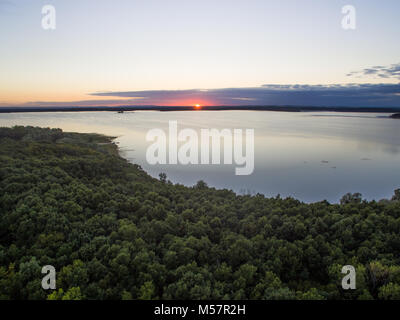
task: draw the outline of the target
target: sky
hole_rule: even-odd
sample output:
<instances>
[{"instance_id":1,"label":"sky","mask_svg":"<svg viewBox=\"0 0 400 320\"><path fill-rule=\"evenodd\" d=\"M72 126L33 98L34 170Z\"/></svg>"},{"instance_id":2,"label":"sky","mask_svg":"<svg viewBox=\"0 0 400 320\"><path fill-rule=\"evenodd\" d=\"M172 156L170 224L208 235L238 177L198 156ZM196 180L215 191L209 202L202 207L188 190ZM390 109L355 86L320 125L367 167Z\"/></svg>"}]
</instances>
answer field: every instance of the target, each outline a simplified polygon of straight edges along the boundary
<instances>
[{"instance_id":1,"label":"sky","mask_svg":"<svg viewBox=\"0 0 400 320\"><path fill-rule=\"evenodd\" d=\"M370 106L400 106L400 1L396 0L332 0L328 1L314 0L204 0L200 1L180 0L0 0L0 106L126 105L285 105ZM356 29L346 30L342 26L342 6L351 4L356 10ZM53 5L56 11L56 30L42 29L43 5Z\"/></svg>"}]
</instances>

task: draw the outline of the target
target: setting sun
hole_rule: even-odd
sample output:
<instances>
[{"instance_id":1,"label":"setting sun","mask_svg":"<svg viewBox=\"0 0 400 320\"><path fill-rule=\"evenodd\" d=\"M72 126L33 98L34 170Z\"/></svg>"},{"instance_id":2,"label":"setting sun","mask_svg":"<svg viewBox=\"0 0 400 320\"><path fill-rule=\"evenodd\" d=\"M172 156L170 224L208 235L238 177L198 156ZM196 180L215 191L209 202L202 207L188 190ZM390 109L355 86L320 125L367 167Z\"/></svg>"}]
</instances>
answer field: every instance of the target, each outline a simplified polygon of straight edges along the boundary
<instances>
[{"instance_id":1,"label":"setting sun","mask_svg":"<svg viewBox=\"0 0 400 320\"><path fill-rule=\"evenodd\" d=\"M201 105L199 104L195 104L195 108L198 109L202 108L201 107Z\"/></svg>"}]
</instances>

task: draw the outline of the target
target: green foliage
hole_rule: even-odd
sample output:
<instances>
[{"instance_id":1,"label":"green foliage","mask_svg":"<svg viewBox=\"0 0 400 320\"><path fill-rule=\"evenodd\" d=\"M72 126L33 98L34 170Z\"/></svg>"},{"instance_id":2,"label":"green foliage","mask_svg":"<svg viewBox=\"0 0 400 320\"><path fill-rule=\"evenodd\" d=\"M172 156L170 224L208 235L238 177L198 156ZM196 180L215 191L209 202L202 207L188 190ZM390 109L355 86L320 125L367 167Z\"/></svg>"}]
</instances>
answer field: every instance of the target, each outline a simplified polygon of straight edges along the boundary
<instances>
[{"instance_id":1,"label":"green foliage","mask_svg":"<svg viewBox=\"0 0 400 320\"><path fill-rule=\"evenodd\" d=\"M389 300L400 300L400 285L393 283L389 283L389 284L382 286L379 290L379 297L380 299Z\"/></svg>"},{"instance_id":2,"label":"green foliage","mask_svg":"<svg viewBox=\"0 0 400 320\"><path fill-rule=\"evenodd\" d=\"M312 288L306 292L302 293L298 293L297 298L299 300L322 300L326 299L320 294L319 294L317 289L316 288Z\"/></svg>"},{"instance_id":3,"label":"green foliage","mask_svg":"<svg viewBox=\"0 0 400 320\"><path fill-rule=\"evenodd\" d=\"M59 289L58 291L55 291L47 296L47 300L82 300L86 297L83 296L79 287L71 287L68 291L64 293L63 289Z\"/></svg>"},{"instance_id":4,"label":"green foliage","mask_svg":"<svg viewBox=\"0 0 400 320\"><path fill-rule=\"evenodd\" d=\"M364 202L359 194L347 194L340 205L323 202L306 204L291 198L266 198L260 194L240 196L229 190L217 190L200 181L193 187L172 184L163 173L159 180L150 177L139 166L130 164L119 156L115 145L111 143L110 138L98 135L65 133L60 130L26 127L0 128L0 299L39 299L60 300L95 299L345 299L400 299L400 205L398 189L392 200ZM57 290L50 292L41 289L41 267L50 264L57 269ZM341 289L341 267L347 264L355 266L357 273L357 290L345 291Z\"/></svg>"},{"instance_id":5,"label":"green foliage","mask_svg":"<svg viewBox=\"0 0 400 320\"><path fill-rule=\"evenodd\" d=\"M141 300L150 300L154 297L155 293L155 287L152 281L147 281L141 286L139 291L139 295L138 299Z\"/></svg>"}]
</instances>

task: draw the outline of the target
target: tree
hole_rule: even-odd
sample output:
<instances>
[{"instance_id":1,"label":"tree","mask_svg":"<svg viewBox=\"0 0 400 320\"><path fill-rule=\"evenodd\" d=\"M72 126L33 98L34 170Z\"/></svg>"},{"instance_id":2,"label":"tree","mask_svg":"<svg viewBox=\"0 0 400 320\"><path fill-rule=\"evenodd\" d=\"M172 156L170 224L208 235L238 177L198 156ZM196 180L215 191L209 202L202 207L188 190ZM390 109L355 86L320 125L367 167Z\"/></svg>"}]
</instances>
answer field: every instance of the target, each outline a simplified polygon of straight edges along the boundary
<instances>
[{"instance_id":1,"label":"tree","mask_svg":"<svg viewBox=\"0 0 400 320\"><path fill-rule=\"evenodd\" d=\"M28 127L0 128L0 299L285 299L397 299L400 283L400 190L395 191L394 201L361 201L361 194L348 194L343 197L341 205L322 202L307 204L292 198L270 198L260 195L238 195L231 191L210 188L201 180L194 188L172 183L162 174L159 179L152 178L138 166L129 163L118 155L118 150L108 137L98 135L67 133L57 130ZM57 269L57 290L50 293L41 288L41 267L50 264ZM348 264L355 266L357 290L343 290L341 286L342 267Z\"/></svg>"},{"instance_id":2,"label":"tree","mask_svg":"<svg viewBox=\"0 0 400 320\"><path fill-rule=\"evenodd\" d=\"M152 281L147 281L141 286L139 291L139 295L138 299L141 300L151 300L153 297L154 299L155 291L155 287Z\"/></svg>"},{"instance_id":3,"label":"tree","mask_svg":"<svg viewBox=\"0 0 400 320\"><path fill-rule=\"evenodd\" d=\"M340 203L341 205L350 204L357 204L361 203L362 199L362 195L360 193L356 193L352 194L351 193L347 193L341 198Z\"/></svg>"},{"instance_id":4,"label":"tree","mask_svg":"<svg viewBox=\"0 0 400 320\"><path fill-rule=\"evenodd\" d=\"M55 291L52 293L48 295L47 300L82 300L86 297L83 296L79 287L72 287L66 292L61 288L57 291Z\"/></svg>"},{"instance_id":5,"label":"tree","mask_svg":"<svg viewBox=\"0 0 400 320\"><path fill-rule=\"evenodd\" d=\"M300 292L296 294L298 300L325 300L325 297L318 293L318 290L315 288L311 288L311 289L305 292L304 293Z\"/></svg>"},{"instance_id":6,"label":"tree","mask_svg":"<svg viewBox=\"0 0 400 320\"><path fill-rule=\"evenodd\" d=\"M389 284L383 286L379 289L379 293L378 296L380 299L387 300L400 300L400 285L393 283L387 283Z\"/></svg>"},{"instance_id":7,"label":"tree","mask_svg":"<svg viewBox=\"0 0 400 320\"><path fill-rule=\"evenodd\" d=\"M167 179L167 175L164 173L160 173L159 176L159 178L162 183L166 183Z\"/></svg>"},{"instance_id":8,"label":"tree","mask_svg":"<svg viewBox=\"0 0 400 320\"><path fill-rule=\"evenodd\" d=\"M394 196L392 197L392 201L400 201L400 189L396 189L394 192Z\"/></svg>"}]
</instances>

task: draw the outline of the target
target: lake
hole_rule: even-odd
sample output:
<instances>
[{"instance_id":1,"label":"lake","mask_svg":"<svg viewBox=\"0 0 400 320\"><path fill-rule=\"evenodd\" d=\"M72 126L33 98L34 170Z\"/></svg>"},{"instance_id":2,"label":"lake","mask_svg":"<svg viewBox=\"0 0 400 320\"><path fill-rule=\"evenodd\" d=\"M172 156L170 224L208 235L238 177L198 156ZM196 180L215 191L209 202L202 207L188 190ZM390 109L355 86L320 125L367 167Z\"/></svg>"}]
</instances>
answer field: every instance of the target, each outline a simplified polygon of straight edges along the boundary
<instances>
[{"instance_id":1,"label":"lake","mask_svg":"<svg viewBox=\"0 0 400 320\"><path fill-rule=\"evenodd\" d=\"M289 196L308 202L326 200L337 203L346 192L360 192L366 200L390 198L394 189L400 188L400 120L388 118L390 114L360 113L315 112L224 111L193 111L171 112L136 111L123 113L103 112L16 113L0 114L0 126L27 125L56 128L74 132L99 133L118 137L116 141L120 148L121 155L133 163L139 164L150 174L156 178L163 171L172 182L193 185L199 180L204 180L209 186L231 189L238 193L262 193L269 197L273 197L279 194L283 197ZM235 165L149 165L146 160L146 150L153 143L146 141L146 134L150 129L159 128L167 132L169 121L177 121L179 129L190 128L200 132L200 129L254 129L255 137L255 157L253 174L246 176L236 176L234 170Z\"/></svg>"}]
</instances>

